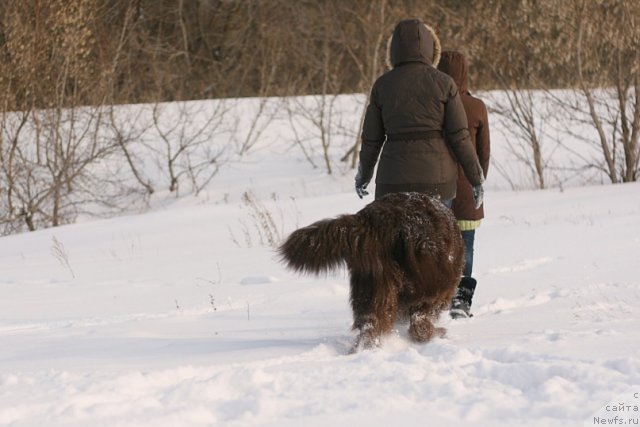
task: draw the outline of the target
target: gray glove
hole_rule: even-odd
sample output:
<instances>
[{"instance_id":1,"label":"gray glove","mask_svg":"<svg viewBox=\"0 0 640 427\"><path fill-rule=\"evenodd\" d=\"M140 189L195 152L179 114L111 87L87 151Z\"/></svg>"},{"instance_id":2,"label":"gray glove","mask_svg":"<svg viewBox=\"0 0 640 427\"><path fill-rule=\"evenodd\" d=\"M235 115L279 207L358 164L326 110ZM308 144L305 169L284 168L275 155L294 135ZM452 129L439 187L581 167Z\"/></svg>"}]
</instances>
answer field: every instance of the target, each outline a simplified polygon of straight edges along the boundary
<instances>
[{"instance_id":1,"label":"gray glove","mask_svg":"<svg viewBox=\"0 0 640 427\"><path fill-rule=\"evenodd\" d=\"M479 209L482 205L483 204L484 190L482 185L481 184L472 187L473 198L474 200L474 205L475 209Z\"/></svg>"},{"instance_id":2,"label":"gray glove","mask_svg":"<svg viewBox=\"0 0 640 427\"><path fill-rule=\"evenodd\" d=\"M357 173L355 179L355 189L357 194L360 199L369 194L369 193L366 189L368 185L371 178L367 179L363 176L362 166L359 164Z\"/></svg>"}]
</instances>

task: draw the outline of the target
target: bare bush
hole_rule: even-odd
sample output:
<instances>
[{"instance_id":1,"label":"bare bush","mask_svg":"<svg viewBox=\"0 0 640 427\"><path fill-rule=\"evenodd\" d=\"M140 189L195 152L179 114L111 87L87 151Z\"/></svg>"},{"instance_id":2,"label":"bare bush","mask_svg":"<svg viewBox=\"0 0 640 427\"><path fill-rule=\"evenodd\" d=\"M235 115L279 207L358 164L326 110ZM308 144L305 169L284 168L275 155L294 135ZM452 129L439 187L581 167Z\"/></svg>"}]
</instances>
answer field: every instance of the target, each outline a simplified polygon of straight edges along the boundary
<instances>
[{"instance_id":1,"label":"bare bush","mask_svg":"<svg viewBox=\"0 0 640 427\"><path fill-rule=\"evenodd\" d=\"M502 128L506 131L505 140L508 146L508 151L515 160L529 171L534 188L543 189L547 186L546 177L547 169L550 159L543 152L544 131L545 123L549 116L547 110L547 103L541 91L536 92L528 89L521 90L507 90L502 92L498 99L489 110L503 124ZM501 166L494 161L496 168L506 179L511 180L510 173L505 171ZM553 143L547 139L546 144Z\"/></svg>"},{"instance_id":2,"label":"bare bush","mask_svg":"<svg viewBox=\"0 0 640 427\"><path fill-rule=\"evenodd\" d=\"M152 119L154 132L158 136L161 146L146 144L149 149L156 153L156 160L168 179L168 190L179 195L179 184L182 178L187 178L191 186L190 191L197 195L212 179L218 172L225 153L225 147L213 144L214 137L227 131L223 127L228 105L223 100L208 104L211 110L205 108L204 104L200 103L180 102L170 105L166 104L154 104L152 111Z\"/></svg>"},{"instance_id":3,"label":"bare bush","mask_svg":"<svg viewBox=\"0 0 640 427\"><path fill-rule=\"evenodd\" d=\"M269 98L263 97L257 99L250 103L247 99L241 101L244 108L252 107L251 111L243 111L235 110L235 119L233 129L233 138L236 144L236 153L241 157L247 155L261 140L264 133L273 122L279 117L284 101L277 98ZM238 101L236 105L241 104Z\"/></svg>"},{"instance_id":4,"label":"bare bush","mask_svg":"<svg viewBox=\"0 0 640 427\"><path fill-rule=\"evenodd\" d=\"M245 191L243 194L241 208L247 211L245 218L239 219L241 236L237 236L237 231L229 227L230 239L239 247L252 247L256 245L276 247L283 241L286 233L286 229L285 224L289 224L293 223L296 228L299 226L299 212L294 198L290 198L288 206L283 205L276 193L271 195L271 201L274 205L274 208L270 209L263 203L250 191Z\"/></svg>"},{"instance_id":5,"label":"bare bush","mask_svg":"<svg viewBox=\"0 0 640 427\"><path fill-rule=\"evenodd\" d=\"M140 166L143 162L138 157L133 146L140 142L149 130L151 125L145 121L143 109L138 108L133 111L121 107L120 110L113 106L109 106L106 127L106 131L110 133L109 137L121 152L134 178L145 191L148 196L152 195L155 191L151 180L147 177L143 176Z\"/></svg>"},{"instance_id":6,"label":"bare bush","mask_svg":"<svg viewBox=\"0 0 640 427\"><path fill-rule=\"evenodd\" d=\"M289 99L287 103L287 109L289 120L296 144L301 148L305 156L314 168L318 167L314 159L318 153L317 149L320 148L320 155L328 174L333 174L333 163L329 151L335 134L336 120L341 120L336 111L336 105L337 95L326 94L302 98L297 97Z\"/></svg>"},{"instance_id":7,"label":"bare bush","mask_svg":"<svg viewBox=\"0 0 640 427\"><path fill-rule=\"evenodd\" d=\"M63 244L54 235L51 242L53 242L51 251L52 255L56 258L61 265L69 271L73 278L77 277L76 276L71 266L69 257L69 253Z\"/></svg>"},{"instance_id":8,"label":"bare bush","mask_svg":"<svg viewBox=\"0 0 640 427\"><path fill-rule=\"evenodd\" d=\"M2 120L3 141L2 148L2 180L7 189L3 199L8 209L2 219L6 232L20 231L24 225L30 231L40 227L55 226L73 222L78 214L91 213L93 205L116 209L117 198L114 193L119 186L118 179L98 169L114 154L114 146L102 137L99 131L102 123L103 113L101 108L87 107L83 108L39 110L28 113L4 114Z\"/></svg>"}]
</instances>

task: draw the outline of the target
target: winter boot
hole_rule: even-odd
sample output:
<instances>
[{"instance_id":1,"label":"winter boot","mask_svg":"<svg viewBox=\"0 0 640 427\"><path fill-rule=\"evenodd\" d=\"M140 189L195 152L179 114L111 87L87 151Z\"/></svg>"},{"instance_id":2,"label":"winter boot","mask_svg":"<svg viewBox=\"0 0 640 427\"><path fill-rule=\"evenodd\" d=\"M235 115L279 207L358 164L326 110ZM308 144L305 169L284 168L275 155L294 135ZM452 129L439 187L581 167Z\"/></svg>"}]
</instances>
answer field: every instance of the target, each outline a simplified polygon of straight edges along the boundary
<instances>
[{"instance_id":1,"label":"winter boot","mask_svg":"<svg viewBox=\"0 0 640 427\"><path fill-rule=\"evenodd\" d=\"M450 315L453 319L468 318L474 316L470 313L470 309L475 288L477 283L475 279L470 277L462 277L455 296L454 297L451 304Z\"/></svg>"}]
</instances>

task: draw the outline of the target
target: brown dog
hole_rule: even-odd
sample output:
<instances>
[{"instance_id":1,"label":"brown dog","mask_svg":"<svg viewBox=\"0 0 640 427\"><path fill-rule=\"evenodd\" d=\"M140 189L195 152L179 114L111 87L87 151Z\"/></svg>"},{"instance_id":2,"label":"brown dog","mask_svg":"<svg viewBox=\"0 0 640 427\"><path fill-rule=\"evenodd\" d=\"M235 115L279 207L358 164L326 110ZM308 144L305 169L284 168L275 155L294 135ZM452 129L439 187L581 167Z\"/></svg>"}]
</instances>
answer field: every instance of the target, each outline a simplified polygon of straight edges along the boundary
<instances>
[{"instance_id":1,"label":"brown dog","mask_svg":"<svg viewBox=\"0 0 640 427\"><path fill-rule=\"evenodd\" d=\"M357 213L319 221L293 232L278 250L288 267L299 272L317 274L338 268L345 263L350 275L351 299L354 321L353 328L359 332L353 351L379 345L380 336L390 332L397 319L410 320L409 334L416 342L426 342L436 335L442 336L446 331L433 325L441 311L449 307L461 276L464 249L457 223L450 210L434 198L420 193L394 193L372 202Z\"/></svg>"}]
</instances>

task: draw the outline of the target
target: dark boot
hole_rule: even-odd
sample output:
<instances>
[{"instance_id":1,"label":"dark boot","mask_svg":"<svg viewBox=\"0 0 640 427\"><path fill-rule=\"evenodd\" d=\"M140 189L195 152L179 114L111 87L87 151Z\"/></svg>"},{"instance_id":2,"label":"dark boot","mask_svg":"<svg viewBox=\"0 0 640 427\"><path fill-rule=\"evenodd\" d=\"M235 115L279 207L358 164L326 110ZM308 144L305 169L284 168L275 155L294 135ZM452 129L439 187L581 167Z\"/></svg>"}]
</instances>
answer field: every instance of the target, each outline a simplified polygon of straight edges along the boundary
<instances>
[{"instance_id":1,"label":"dark boot","mask_svg":"<svg viewBox=\"0 0 640 427\"><path fill-rule=\"evenodd\" d=\"M475 288L477 283L475 279L470 277L462 277L462 278L458 287L457 292L452 301L450 312L450 316L454 319L463 318L468 318L474 316L470 313L470 309Z\"/></svg>"}]
</instances>

